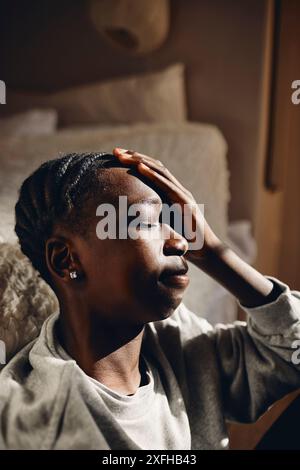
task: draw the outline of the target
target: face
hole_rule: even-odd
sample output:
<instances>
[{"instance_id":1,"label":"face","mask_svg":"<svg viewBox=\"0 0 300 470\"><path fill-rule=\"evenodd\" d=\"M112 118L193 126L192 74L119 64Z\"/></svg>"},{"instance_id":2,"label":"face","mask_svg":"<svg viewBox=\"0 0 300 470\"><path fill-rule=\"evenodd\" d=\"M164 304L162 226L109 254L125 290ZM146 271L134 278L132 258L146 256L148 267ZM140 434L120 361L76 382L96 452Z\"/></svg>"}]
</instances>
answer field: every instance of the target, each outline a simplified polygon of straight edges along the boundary
<instances>
[{"instance_id":1,"label":"face","mask_svg":"<svg viewBox=\"0 0 300 470\"><path fill-rule=\"evenodd\" d=\"M105 179L108 184L109 191L101 191L97 200L91 204L91 221L88 238L75 237L74 241L85 279L76 286L87 300L90 312L98 312L108 321L141 324L166 318L172 314L181 301L185 290L188 284L188 278L185 274L187 270L187 264L183 257L188 245L186 240L180 235L175 233L170 226L160 223L160 216L162 200L156 191L146 184L134 171L127 168L113 168L105 170ZM113 204L119 217L119 195L127 196L128 205L137 204L141 225L136 232L137 238L115 239L98 239L96 229L101 217L96 215L96 210L100 203L108 203Z\"/></svg>"}]
</instances>

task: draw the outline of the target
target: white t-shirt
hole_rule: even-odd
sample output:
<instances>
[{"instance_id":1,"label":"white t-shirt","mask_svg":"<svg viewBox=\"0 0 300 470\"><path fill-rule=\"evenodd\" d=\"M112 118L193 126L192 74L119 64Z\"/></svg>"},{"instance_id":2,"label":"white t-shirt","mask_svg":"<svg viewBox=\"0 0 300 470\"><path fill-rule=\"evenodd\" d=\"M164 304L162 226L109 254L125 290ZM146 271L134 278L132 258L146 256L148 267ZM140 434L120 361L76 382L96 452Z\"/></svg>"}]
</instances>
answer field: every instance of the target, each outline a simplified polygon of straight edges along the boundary
<instances>
[{"instance_id":1,"label":"white t-shirt","mask_svg":"<svg viewBox=\"0 0 300 470\"><path fill-rule=\"evenodd\" d=\"M191 439L190 430L183 401L178 390L178 400L182 400L179 406L182 407L182 415L179 417L173 415L170 409L166 392L163 387L159 374L154 364L142 356L146 369L147 383L139 387L137 391L132 395L124 395L112 390L103 384L91 377L86 375L92 385L98 392L107 407L110 411L114 418L126 433L131 440L142 449L153 450L187 450L191 449ZM72 359L62 347L59 343L56 343L56 350L60 358L67 360Z\"/></svg>"}]
</instances>

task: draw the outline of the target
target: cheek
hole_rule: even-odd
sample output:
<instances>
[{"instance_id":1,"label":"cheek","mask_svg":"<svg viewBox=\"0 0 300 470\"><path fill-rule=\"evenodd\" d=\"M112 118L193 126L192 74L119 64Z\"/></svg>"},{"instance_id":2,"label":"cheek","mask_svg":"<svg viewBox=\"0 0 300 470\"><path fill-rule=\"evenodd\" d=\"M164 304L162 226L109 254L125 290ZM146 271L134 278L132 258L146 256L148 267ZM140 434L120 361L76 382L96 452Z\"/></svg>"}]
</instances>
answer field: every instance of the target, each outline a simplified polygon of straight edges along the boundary
<instances>
[{"instance_id":1,"label":"cheek","mask_svg":"<svg viewBox=\"0 0 300 470\"><path fill-rule=\"evenodd\" d=\"M122 260L120 268L120 277L119 282L122 287L124 296L127 296L128 301L132 303L143 304L154 293L157 288L157 283L158 277L161 271L161 242L157 241L136 239L138 240L126 240L122 247L118 252Z\"/></svg>"},{"instance_id":2,"label":"cheek","mask_svg":"<svg viewBox=\"0 0 300 470\"><path fill-rule=\"evenodd\" d=\"M145 277L155 277L159 275L161 268L161 242L157 240L129 240L128 254L128 258L130 266L130 269L136 278L140 274L142 278Z\"/></svg>"},{"instance_id":3,"label":"cheek","mask_svg":"<svg viewBox=\"0 0 300 470\"><path fill-rule=\"evenodd\" d=\"M95 245L90 251L89 255L85 261L87 268L87 274L90 283L96 287L100 295L105 295L109 292L114 292L114 296L127 294L136 295L139 290L151 289L157 281L161 268L161 241L157 240L128 240L103 240Z\"/></svg>"}]
</instances>

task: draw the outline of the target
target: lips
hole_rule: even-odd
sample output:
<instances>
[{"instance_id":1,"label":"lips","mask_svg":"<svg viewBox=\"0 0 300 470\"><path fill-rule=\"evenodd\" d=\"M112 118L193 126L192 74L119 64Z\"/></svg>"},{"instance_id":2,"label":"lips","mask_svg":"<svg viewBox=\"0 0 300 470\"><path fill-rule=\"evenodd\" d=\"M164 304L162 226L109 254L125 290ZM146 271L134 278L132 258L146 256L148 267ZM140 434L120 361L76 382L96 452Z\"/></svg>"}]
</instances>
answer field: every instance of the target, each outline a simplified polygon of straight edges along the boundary
<instances>
[{"instance_id":1,"label":"lips","mask_svg":"<svg viewBox=\"0 0 300 470\"><path fill-rule=\"evenodd\" d=\"M164 269L159 278L160 282L161 282L165 285L171 287L183 288L187 286L189 282L189 278L187 275L188 270L188 266L186 262L182 262L184 263L180 266L176 267L169 267Z\"/></svg>"}]
</instances>

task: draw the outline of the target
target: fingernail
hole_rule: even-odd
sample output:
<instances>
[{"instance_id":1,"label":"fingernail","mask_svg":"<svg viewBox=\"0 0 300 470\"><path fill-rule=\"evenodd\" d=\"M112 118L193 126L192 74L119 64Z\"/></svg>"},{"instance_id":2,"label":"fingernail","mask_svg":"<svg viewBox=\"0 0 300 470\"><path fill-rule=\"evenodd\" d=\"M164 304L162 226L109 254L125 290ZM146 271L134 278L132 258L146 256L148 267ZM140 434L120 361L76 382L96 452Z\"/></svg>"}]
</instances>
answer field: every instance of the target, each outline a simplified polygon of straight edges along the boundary
<instances>
[{"instance_id":1,"label":"fingernail","mask_svg":"<svg viewBox=\"0 0 300 470\"><path fill-rule=\"evenodd\" d=\"M142 163L139 163L138 166L140 169L145 170L149 170L149 167L146 165Z\"/></svg>"},{"instance_id":2,"label":"fingernail","mask_svg":"<svg viewBox=\"0 0 300 470\"><path fill-rule=\"evenodd\" d=\"M121 153L126 153L128 150L120 148L116 148L117 151Z\"/></svg>"}]
</instances>

